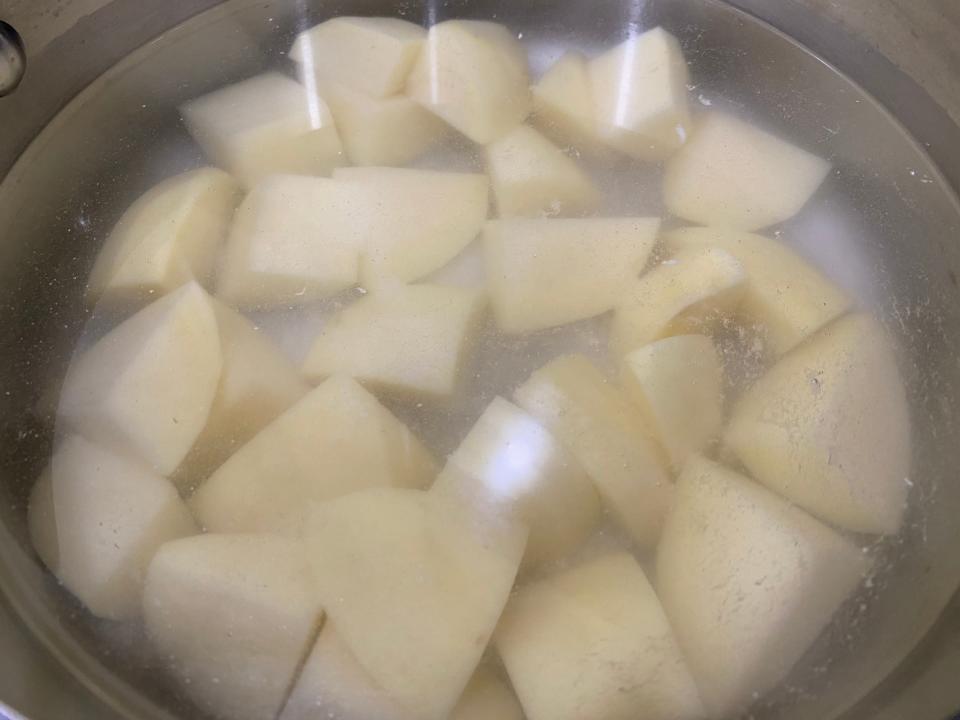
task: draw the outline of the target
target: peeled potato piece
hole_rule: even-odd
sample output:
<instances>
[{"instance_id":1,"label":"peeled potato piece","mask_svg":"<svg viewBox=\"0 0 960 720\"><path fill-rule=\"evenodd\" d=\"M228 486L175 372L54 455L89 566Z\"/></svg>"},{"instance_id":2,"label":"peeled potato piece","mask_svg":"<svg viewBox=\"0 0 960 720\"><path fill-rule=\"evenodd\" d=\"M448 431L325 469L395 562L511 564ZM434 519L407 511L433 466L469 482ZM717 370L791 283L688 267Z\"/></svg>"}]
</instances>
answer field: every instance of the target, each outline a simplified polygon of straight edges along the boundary
<instances>
[{"instance_id":1,"label":"peeled potato piece","mask_svg":"<svg viewBox=\"0 0 960 720\"><path fill-rule=\"evenodd\" d=\"M514 334L534 331L599 315L613 308L643 269L654 245L659 221L653 218L590 218L586 219L516 219L487 222L482 236L490 296L498 326L504 332Z\"/></svg>"},{"instance_id":2,"label":"peeled potato piece","mask_svg":"<svg viewBox=\"0 0 960 720\"><path fill-rule=\"evenodd\" d=\"M481 665L474 674L450 716L450 720L524 720L523 711L514 693L508 685L489 668Z\"/></svg>"},{"instance_id":3,"label":"peeled potato piece","mask_svg":"<svg viewBox=\"0 0 960 720\"><path fill-rule=\"evenodd\" d=\"M328 107L313 87L304 87L288 77L271 72L248 79L188 102L180 110L191 134L210 159L251 187L267 175L284 173L310 175L327 175L333 167L343 163L341 142Z\"/></svg>"},{"instance_id":4,"label":"peeled potato piece","mask_svg":"<svg viewBox=\"0 0 960 720\"><path fill-rule=\"evenodd\" d=\"M486 144L504 135L524 120L530 111L529 81L526 54L513 33L504 26L490 22L471 20L450 20L433 25L429 30L426 43L409 77L406 90L409 96L437 115L476 143Z\"/></svg>"},{"instance_id":5,"label":"peeled potato piece","mask_svg":"<svg viewBox=\"0 0 960 720\"><path fill-rule=\"evenodd\" d=\"M529 720L621 720L637 717L653 720L693 720L705 717L697 691L662 608L640 565L629 555L621 552L605 556L522 588L510 601L497 629L494 641Z\"/></svg>"},{"instance_id":6,"label":"peeled potato piece","mask_svg":"<svg viewBox=\"0 0 960 720\"><path fill-rule=\"evenodd\" d=\"M518 405L540 421L569 447L593 480L607 509L635 542L642 546L651 546L657 539L672 493L672 485L639 410L583 356L568 355L558 358L537 371L515 391L514 398Z\"/></svg>"},{"instance_id":7,"label":"peeled potato piece","mask_svg":"<svg viewBox=\"0 0 960 720\"><path fill-rule=\"evenodd\" d=\"M748 479L698 456L690 459L678 481L675 504L665 526L657 554L657 585L660 597L711 717L734 717L752 701L779 683L828 623L839 606L857 586L868 565L863 553L840 535Z\"/></svg>"},{"instance_id":8,"label":"peeled potato piece","mask_svg":"<svg viewBox=\"0 0 960 720\"><path fill-rule=\"evenodd\" d=\"M870 317L854 313L832 323L785 356L740 398L733 410L724 441L758 480L822 519L852 531L870 533L895 533L899 529L906 501L911 452L909 408L891 345L882 327Z\"/></svg>"},{"instance_id":9,"label":"peeled potato piece","mask_svg":"<svg viewBox=\"0 0 960 720\"><path fill-rule=\"evenodd\" d=\"M216 394L223 361L216 318L210 297L195 283L191 283L152 303L113 329L72 363L62 389L59 408L60 417L72 427L107 447L115 447L144 460L163 476L173 472L186 455L206 424Z\"/></svg>"},{"instance_id":10,"label":"peeled potato piece","mask_svg":"<svg viewBox=\"0 0 960 720\"><path fill-rule=\"evenodd\" d=\"M580 52L568 51L548 69L543 76L532 88L533 106L533 120L542 131L562 145L572 145L584 150L594 150L600 142L591 82L586 59Z\"/></svg>"},{"instance_id":11,"label":"peeled potato piece","mask_svg":"<svg viewBox=\"0 0 960 720\"><path fill-rule=\"evenodd\" d=\"M322 613L316 597L301 543L272 535L203 535L167 543L160 548L149 567L144 595L144 612L147 631L173 675L181 680L184 691L205 711L223 720L272 720L280 710L299 665L308 652Z\"/></svg>"},{"instance_id":12,"label":"peeled potato piece","mask_svg":"<svg viewBox=\"0 0 960 720\"><path fill-rule=\"evenodd\" d=\"M667 164L664 180L664 200L669 211L677 216L698 224L744 230L756 230L787 220L801 210L829 173L830 163L734 117L718 112L711 112L698 119L685 146Z\"/></svg>"},{"instance_id":13,"label":"peeled potato piece","mask_svg":"<svg viewBox=\"0 0 960 720\"><path fill-rule=\"evenodd\" d=\"M344 376L334 376L314 389L235 452L191 497L191 506L204 528L213 532L298 531L311 502L328 499L366 488L384 485L423 487L436 475L434 461L413 434L356 381Z\"/></svg>"}]
</instances>

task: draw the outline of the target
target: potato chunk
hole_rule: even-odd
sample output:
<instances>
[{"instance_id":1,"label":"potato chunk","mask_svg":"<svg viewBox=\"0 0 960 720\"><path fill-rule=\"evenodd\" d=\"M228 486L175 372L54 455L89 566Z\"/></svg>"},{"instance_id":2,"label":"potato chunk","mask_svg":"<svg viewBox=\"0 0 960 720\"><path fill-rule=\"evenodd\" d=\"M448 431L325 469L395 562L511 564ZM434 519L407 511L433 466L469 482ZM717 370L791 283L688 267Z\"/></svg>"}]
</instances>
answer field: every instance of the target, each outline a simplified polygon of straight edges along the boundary
<instances>
[{"instance_id":1,"label":"potato chunk","mask_svg":"<svg viewBox=\"0 0 960 720\"><path fill-rule=\"evenodd\" d=\"M724 441L758 480L821 518L851 531L870 533L895 533L899 529L907 496L911 452L910 417L904 388L888 337L876 320L854 313L832 323L783 358L751 387L736 403Z\"/></svg>"},{"instance_id":2,"label":"potato chunk","mask_svg":"<svg viewBox=\"0 0 960 720\"><path fill-rule=\"evenodd\" d=\"M654 245L659 221L652 218L591 218L587 219L568 219L512 220L487 222L483 235L483 245L491 300L499 328L506 333L517 334L538 330L599 315L613 308L643 269Z\"/></svg>"},{"instance_id":3,"label":"potato chunk","mask_svg":"<svg viewBox=\"0 0 960 720\"><path fill-rule=\"evenodd\" d=\"M433 25L429 30L426 43L410 75L406 90L408 95L475 142L485 144L502 137L525 119L530 110L529 81L526 54L513 33L504 26L490 22L470 20L450 20Z\"/></svg>"},{"instance_id":4,"label":"potato chunk","mask_svg":"<svg viewBox=\"0 0 960 720\"><path fill-rule=\"evenodd\" d=\"M190 504L204 527L211 532L297 531L311 501L328 499L365 488L382 485L423 487L436 475L434 461L411 432L360 385L348 377L334 376L306 395L231 456L195 493Z\"/></svg>"},{"instance_id":5,"label":"potato chunk","mask_svg":"<svg viewBox=\"0 0 960 720\"><path fill-rule=\"evenodd\" d=\"M591 82L586 59L580 52L568 51L552 65L532 89L533 103L533 121L544 133L553 138L562 145L571 145L583 150L595 150L600 143Z\"/></svg>"},{"instance_id":6,"label":"potato chunk","mask_svg":"<svg viewBox=\"0 0 960 720\"><path fill-rule=\"evenodd\" d=\"M586 564L523 587L509 603L495 634L495 643L529 720L620 720L637 717L653 720L696 720L704 717L697 691L657 597L638 563L630 555L621 552L601 557Z\"/></svg>"},{"instance_id":7,"label":"potato chunk","mask_svg":"<svg viewBox=\"0 0 960 720\"><path fill-rule=\"evenodd\" d=\"M787 220L802 208L828 175L831 166L828 162L734 117L718 112L711 112L698 120L684 148L668 162L664 179L664 200L669 211L677 216L698 224L744 230L756 230Z\"/></svg>"},{"instance_id":8,"label":"potato chunk","mask_svg":"<svg viewBox=\"0 0 960 720\"><path fill-rule=\"evenodd\" d=\"M650 546L657 540L673 489L657 447L648 435L648 429L638 409L584 357L575 355L561 356L537 371L514 394L517 404L538 419L569 447L593 480L607 509L635 542L642 546Z\"/></svg>"},{"instance_id":9,"label":"potato chunk","mask_svg":"<svg viewBox=\"0 0 960 720\"><path fill-rule=\"evenodd\" d=\"M658 592L711 717L733 717L749 703L781 681L830 620L842 601L856 588L868 566L864 555L846 539L755 483L710 461L694 456L678 479L675 505L667 521L657 554Z\"/></svg>"},{"instance_id":10,"label":"potato chunk","mask_svg":"<svg viewBox=\"0 0 960 720\"><path fill-rule=\"evenodd\" d=\"M502 679L487 666L480 666L474 674L450 716L450 720L524 720L523 711L514 693Z\"/></svg>"},{"instance_id":11,"label":"potato chunk","mask_svg":"<svg viewBox=\"0 0 960 720\"><path fill-rule=\"evenodd\" d=\"M267 175L284 173L310 175L327 175L333 167L344 163L341 142L328 107L312 87L306 88L293 80L277 73L266 73L218 90L187 103L180 110L191 134L211 160L250 187Z\"/></svg>"}]
</instances>

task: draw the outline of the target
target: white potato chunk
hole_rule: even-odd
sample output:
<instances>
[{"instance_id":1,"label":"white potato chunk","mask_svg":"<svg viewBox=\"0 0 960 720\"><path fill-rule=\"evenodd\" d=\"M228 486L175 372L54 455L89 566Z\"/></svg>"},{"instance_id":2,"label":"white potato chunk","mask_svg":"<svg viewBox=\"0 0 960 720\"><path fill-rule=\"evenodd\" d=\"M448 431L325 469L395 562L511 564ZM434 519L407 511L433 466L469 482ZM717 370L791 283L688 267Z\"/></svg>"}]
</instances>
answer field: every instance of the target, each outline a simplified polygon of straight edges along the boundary
<instances>
[{"instance_id":1,"label":"white potato chunk","mask_svg":"<svg viewBox=\"0 0 960 720\"><path fill-rule=\"evenodd\" d=\"M743 267L732 254L718 248L707 247L682 251L650 270L629 288L616 309L611 327L610 342L612 353L619 357L641 346L662 338L678 334L708 332L718 320L730 315L739 307L748 279Z\"/></svg>"},{"instance_id":2,"label":"white potato chunk","mask_svg":"<svg viewBox=\"0 0 960 720\"><path fill-rule=\"evenodd\" d=\"M523 710L511 688L488 666L480 665L474 674L450 716L450 720L524 720Z\"/></svg>"},{"instance_id":3,"label":"white potato chunk","mask_svg":"<svg viewBox=\"0 0 960 720\"><path fill-rule=\"evenodd\" d=\"M601 502L592 482L574 456L547 430L535 419L499 396L487 408L449 459L446 467L431 489L431 493L444 493L462 502L482 516L488 513L523 522L530 530L524 558L527 567L566 556L583 543L599 519Z\"/></svg>"},{"instance_id":4,"label":"white potato chunk","mask_svg":"<svg viewBox=\"0 0 960 720\"><path fill-rule=\"evenodd\" d=\"M560 357L535 372L514 394L517 404L538 419L569 447L593 480L608 511L637 544L648 548L656 541L672 494L672 487L662 459L639 410L584 356L568 355Z\"/></svg>"},{"instance_id":5,"label":"white potato chunk","mask_svg":"<svg viewBox=\"0 0 960 720\"><path fill-rule=\"evenodd\" d=\"M703 449L719 432L723 417L723 367L712 341L704 335L679 335L656 341L631 352L624 358L621 377L627 393L640 409L669 458L673 468L679 471L688 455Z\"/></svg>"},{"instance_id":6,"label":"white potato chunk","mask_svg":"<svg viewBox=\"0 0 960 720\"><path fill-rule=\"evenodd\" d=\"M665 246L674 252L703 247L717 247L733 255L743 267L748 277L744 294L739 307L739 313L752 322L759 324L767 343L776 354L785 353L805 338L847 310L851 304L849 298L817 269L794 252L784 243L755 234L720 229L691 227L672 231L665 238Z\"/></svg>"},{"instance_id":7,"label":"white potato chunk","mask_svg":"<svg viewBox=\"0 0 960 720\"><path fill-rule=\"evenodd\" d=\"M526 531L516 526L479 526L458 504L418 490L381 488L359 492L314 506L305 535L319 597L339 634L372 679L390 699L419 720L446 720L458 700L482 655L510 593L524 549Z\"/></svg>"},{"instance_id":8,"label":"white potato chunk","mask_svg":"<svg viewBox=\"0 0 960 720\"><path fill-rule=\"evenodd\" d=\"M181 679L183 689L205 711L223 720L271 720L277 715L302 659L306 656L322 615L301 542L270 535L203 535L167 543L159 549L149 567L144 595L144 612L147 632L175 677Z\"/></svg>"},{"instance_id":9,"label":"white potato chunk","mask_svg":"<svg viewBox=\"0 0 960 720\"><path fill-rule=\"evenodd\" d=\"M652 720L697 720L704 717L698 693L658 599L639 564L628 553L614 553L523 587L511 600L496 631L495 642L528 720L620 720L637 717Z\"/></svg>"},{"instance_id":10,"label":"white potato chunk","mask_svg":"<svg viewBox=\"0 0 960 720\"><path fill-rule=\"evenodd\" d=\"M674 507L666 523L657 554L657 585L659 594L711 717L734 717L752 701L779 683L828 623L839 606L858 585L869 564L862 552L840 535L750 480L696 455L690 459L678 481Z\"/></svg>"},{"instance_id":11,"label":"white potato chunk","mask_svg":"<svg viewBox=\"0 0 960 720\"><path fill-rule=\"evenodd\" d=\"M437 475L434 461L412 433L357 382L345 376L334 376L318 386L234 453L191 497L191 506L203 526L211 532L298 531L311 501L324 500L366 488L383 485L423 487Z\"/></svg>"},{"instance_id":12,"label":"white potato chunk","mask_svg":"<svg viewBox=\"0 0 960 720\"><path fill-rule=\"evenodd\" d=\"M582 150L595 150L600 144L592 87L586 58L578 51L568 51L553 64L532 88L533 106L533 120L542 131L562 145L571 145Z\"/></svg>"},{"instance_id":13,"label":"white potato chunk","mask_svg":"<svg viewBox=\"0 0 960 720\"><path fill-rule=\"evenodd\" d=\"M228 174L213 168L202 168L169 178L151 189L131 205L111 232L99 254L88 281L87 296L91 302L130 302L166 293L191 280L207 284L211 278L217 254L226 236L239 196L239 186Z\"/></svg>"},{"instance_id":14,"label":"white potato chunk","mask_svg":"<svg viewBox=\"0 0 960 720\"><path fill-rule=\"evenodd\" d=\"M144 578L147 567L158 547L168 541L199 532L192 517L172 484L142 464L97 446L78 436L68 436L56 451L33 496L30 511L33 536L39 554L66 587L97 616L114 620L132 619L140 615Z\"/></svg>"},{"instance_id":15,"label":"white potato chunk","mask_svg":"<svg viewBox=\"0 0 960 720\"><path fill-rule=\"evenodd\" d=\"M586 173L569 157L534 129L525 125L521 125L485 147L486 163L500 217L555 215L573 215L596 210L601 202L601 193Z\"/></svg>"},{"instance_id":16,"label":"white potato chunk","mask_svg":"<svg viewBox=\"0 0 960 720\"><path fill-rule=\"evenodd\" d=\"M724 441L758 480L822 519L849 530L868 533L895 533L899 529L907 496L911 454L910 417L905 392L890 342L881 326L870 317L856 313L835 321L785 356L738 399Z\"/></svg>"},{"instance_id":17,"label":"white potato chunk","mask_svg":"<svg viewBox=\"0 0 960 720\"><path fill-rule=\"evenodd\" d=\"M222 355L216 318L210 297L196 283L192 282L154 302L120 324L74 361L69 369L60 397L59 414L70 426L108 447L115 447L142 459L164 476L173 472L187 454L206 423L216 394L222 366Z\"/></svg>"},{"instance_id":18,"label":"white potato chunk","mask_svg":"<svg viewBox=\"0 0 960 720\"><path fill-rule=\"evenodd\" d=\"M599 133L609 145L633 157L645 160L661 160L683 145L690 123L687 99L688 69L677 38L658 27L628 39L589 62L589 72Z\"/></svg>"},{"instance_id":19,"label":"white potato chunk","mask_svg":"<svg viewBox=\"0 0 960 720\"><path fill-rule=\"evenodd\" d=\"M531 104L526 53L512 32L502 25L490 22L470 20L450 20L433 25L429 30L426 43L408 79L406 93L476 143L485 144L501 137L523 121L529 113Z\"/></svg>"},{"instance_id":20,"label":"white potato chunk","mask_svg":"<svg viewBox=\"0 0 960 720\"><path fill-rule=\"evenodd\" d=\"M482 236L490 297L499 329L507 333L516 334L534 331L596 316L613 308L642 271L654 246L659 221L653 218L589 218L585 219L518 219L487 222Z\"/></svg>"},{"instance_id":21,"label":"white potato chunk","mask_svg":"<svg viewBox=\"0 0 960 720\"><path fill-rule=\"evenodd\" d=\"M699 224L743 230L756 230L787 220L801 210L829 173L830 163L734 117L718 112L711 112L699 119L682 150L672 157L667 165L664 180L664 200L669 211L677 216Z\"/></svg>"},{"instance_id":22,"label":"white potato chunk","mask_svg":"<svg viewBox=\"0 0 960 720\"><path fill-rule=\"evenodd\" d=\"M327 175L333 167L343 163L342 145L329 109L313 87L305 87L293 80L277 73L266 73L218 90L189 102L181 108L181 113L191 134L211 160L238 178L250 188L267 175L284 173L310 175Z\"/></svg>"},{"instance_id":23,"label":"white potato chunk","mask_svg":"<svg viewBox=\"0 0 960 720\"><path fill-rule=\"evenodd\" d=\"M385 17L357 17L341 16L326 21L299 34L289 52L289 57L301 66L301 74L305 81L314 78L322 84L338 83L356 90L373 98L383 98L402 92L409 73L421 50L426 34L424 28L402 19Z\"/></svg>"}]
</instances>

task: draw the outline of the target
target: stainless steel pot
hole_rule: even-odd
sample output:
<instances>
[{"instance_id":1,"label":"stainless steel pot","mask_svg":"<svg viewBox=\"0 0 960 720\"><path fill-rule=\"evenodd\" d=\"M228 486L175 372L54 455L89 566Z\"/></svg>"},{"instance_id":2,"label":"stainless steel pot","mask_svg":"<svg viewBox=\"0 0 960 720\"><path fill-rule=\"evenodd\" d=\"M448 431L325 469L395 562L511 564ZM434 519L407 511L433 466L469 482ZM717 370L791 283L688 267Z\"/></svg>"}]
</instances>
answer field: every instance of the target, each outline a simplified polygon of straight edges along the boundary
<instances>
[{"instance_id":1,"label":"stainless steel pot","mask_svg":"<svg viewBox=\"0 0 960 720\"><path fill-rule=\"evenodd\" d=\"M353 1L237 0L219 5L215 0L8 0L0 6L0 18L19 30L26 48L26 76L0 105L0 252L0 638L0 700L35 720L54 718L174 718L181 704L148 664L127 663L109 628L90 619L41 569L26 540L24 509L28 488L49 450L50 432L42 400L55 390L84 321L80 292L91 253L112 217L164 169L142 164L146 147L172 138L175 102L256 68L290 37L275 37L270 27L296 28L335 13L407 13L410 17L493 16L522 30L608 43L629 23L666 23L688 43L706 43L714 52L696 72L741 78L743 87L760 89L770 115L805 99L803 117L786 117L852 172L853 227L871 227L860 248L884 281L862 294L895 331L914 405L916 467L913 510L904 536L882 548L887 568L854 627L853 638L826 638L804 661L807 680L770 702L769 717L796 720L818 719L943 720L960 710L960 480L960 209L954 192L960 185L960 7L947 0L727 0L746 14L731 12L723 0L703 0L679 17L677 0L449 0L443 3ZM120 100L107 109L97 103L107 86ZM193 151L174 142L169 163ZM196 29L217 22L216 42ZM840 71L824 83L824 60ZM841 125L816 122L819 115L843 118ZM210 13L186 27L178 24L206 10ZM784 34L773 33L749 17L760 18ZM804 232L824 232L811 220ZM139 637L119 638L133 648Z\"/></svg>"}]
</instances>

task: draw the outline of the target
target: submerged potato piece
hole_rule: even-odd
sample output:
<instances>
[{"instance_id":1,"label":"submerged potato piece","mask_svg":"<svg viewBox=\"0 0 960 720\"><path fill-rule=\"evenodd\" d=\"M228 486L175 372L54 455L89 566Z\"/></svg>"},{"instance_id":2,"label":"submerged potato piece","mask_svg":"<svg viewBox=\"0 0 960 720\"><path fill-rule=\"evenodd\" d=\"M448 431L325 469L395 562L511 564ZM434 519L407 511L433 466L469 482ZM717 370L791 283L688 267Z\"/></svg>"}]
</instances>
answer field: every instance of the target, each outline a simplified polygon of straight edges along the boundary
<instances>
[{"instance_id":1,"label":"submerged potato piece","mask_svg":"<svg viewBox=\"0 0 960 720\"><path fill-rule=\"evenodd\" d=\"M558 358L535 372L513 395L517 404L538 419L569 447L593 480L607 509L635 542L647 548L656 542L672 493L672 485L640 412L592 363L583 356L567 355Z\"/></svg>"},{"instance_id":2,"label":"submerged potato piece","mask_svg":"<svg viewBox=\"0 0 960 720\"><path fill-rule=\"evenodd\" d=\"M719 319L734 312L738 307L745 291L747 276L742 265L729 253L718 248L706 247L678 252L670 259L651 269L629 288L616 309L611 327L610 344L614 355L621 356L638 347L671 335L706 332Z\"/></svg>"},{"instance_id":3,"label":"submerged potato piece","mask_svg":"<svg viewBox=\"0 0 960 720\"><path fill-rule=\"evenodd\" d=\"M487 666L481 665L475 672L450 716L450 720L524 720L523 711L513 691L500 677Z\"/></svg>"},{"instance_id":4,"label":"submerged potato piece","mask_svg":"<svg viewBox=\"0 0 960 720\"><path fill-rule=\"evenodd\" d=\"M655 242L659 221L653 218L590 218L578 219L501 220L486 223L482 238L490 296L498 326L504 332L514 334L534 331L599 315L613 308L645 266Z\"/></svg>"},{"instance_id":5,"label":"submerged potato piece","mask_svg":"<svg viewBox=\"0 0 960 720\"><path fill-rule=\"evenodd\" d=\"M114 620L132 619L140 614L144 579L148 564L159 546L168 541L199 532L192 517L171 483L142 464L97 446L78 436L68 436L56 451L32 498L30 510L32 537L42 559L68 589L97 616Z\"/></svg>"},{"instance_id":6,"label":"submerged potato piece","mask_svg":"<svg viewBox=\"0 0 960 720\"><path fill-rule=\"evenodd\" d=\"M408 95L475 142L485 144L501 137L523 121L530 111L529 81L526 54L513 33L504 26L490 22L471 20L450 20L433 25L429 30L425 45L409 77L406 90Z\"/></svg>"},{"instance_id":7,"label":"submerged potato piece","mask_svg":"<svg viewBox=\"0 0 960 720\"><path fill-rule=\"evenodd\" d=\"M586 58L578 51L568 51L553 64L532 88L533 106L533 120L542 131L563 145L572 145L583 150L594 150L600 143L591 82Z\"/></svg>"},{"instance_id":8,"label":"submerged potato piece","mask_svg":"<svg viewBox=\"0 0 960 720\"><path fill-rule=\"evenodd\" d=\"M143 603L147 631L173 675L181 680L183 690L205 711L223 720L272 720L279 711L299 665L308 652L322 614L300 541L269 535L202 535L167 543L160 548L149 567Z\"/></svg>"},{"instance_id":9,"label":"submerged potato piece","mask_svg":"<svg viewBox=\"0 0 960 720\"><path fill-rule=\"evenodd\" d=\"M780 682L821 632L845 598L854 592L869 564L859 549L835 532L747 478L696 455L689 460L678 481L674 507L666 523L657 554L657 585L659 594L711 717L735 717L745 706Z\"/></svg>"},{"instance_id":10,"label":"submerged potato piece","mask_svg":"<svg viewBox=\"0 0 960 720\"><path fill-rule=\"evenodd\" d=\"M216 393L222 366L222 353L212 299L196 283L192 282L152 303L113 329L73 362L66 376L60 398L59 415L72 427L107 447L115 447L144 460L163 476L173 472L183 459L206 424Z\"/></svg>"},{"instance_id":11,"label":"submerged potato piece","mask_svg":"<svg viewBox=\"0 0 960 720\"><path fill-rule=\"evenodd\" d=\"M630 156L646 160L661 160L683 145L690 123L687 99L688 69L677 38L658 27L628 39L589 62L589 72L599 132L606 143Z\"/></svg>"},{"instance_id":12,"label":"submerged potato piece","mask_svg":"<svg viewBox=\"0 0 960 720\"><path fill-rule=\"evenodd\" d=\"M341 142L328 107L312 87L308 88L285 76L271 72L248 79L193 100L181 107L181 113L192 136L211 160L238 178L250 188L266 175L287 173L309 175L326 175L334 167L343 163Z\"/></svg>"},{"instance_id":13,"label":"submerged potato piece","mask_svg":"<svg viewBox=\"0 0 960 720\"><path fill-rule=\"evenodd\" d=\"M710 112L698 120L684 147L667 164L664 180L664 200L669 211L674 215L699 224L745 230L756 230L787 220L801 210L829 173L830 163L734 117L718 112Z\"/></svg>"},{"instance_id":14,"label":"submerged potato piece","mask_svg":"<svg viewBox=\"0 0 960 720\"><path fill-rule=\"evenodd\" d=\"M522 124L485 148L486 163L500 217L579 214L597 209L601 202L600 192L585 172L569 157L534 129Z\"/></svg>"},{"instance_id":15,"label":"submerged potato piece","mask_svg":"<svg viewBox=\"0 0 960 720\"><path fill-rule=\"evenodd\" d=\"M895 533L899 529L906 501L911 452L910 417L905 392L890 342L881 326L869 316L854 314L838 319L788 354L746 391L734 407L724 442L760 482L825 520L851 531L870 533Z\"/></svg>"},{"instance_id":16,"label":"submerged potato piece","mask_svg":"<svg viewBox=\"0 0 960 720\"><path fill-rule=\"evenodd\" d=\"M460 505L427 492L392 488L381 488L358 492L315 506L304 532L318 595L339 635L369 675L391 700L419 720L443 720L448 717L478 664L507 599L523 553L526 531L516 526L479 526Z\"/></svg>"},{"instance_id":17,"label":"submerged potato piece","mask_svg":"<svg viewBox=\"0 0 960 720\"><path fill-rule=\"evenodd\" d=\"M431 490L458 499L483 517L488 514L520 521L530 529L524 559L528 567L567 555L583 542L600 518L600 500L592 482L573 455L536 420L508 401L498 397L490 404L452 455Z\"/></svg>"},{"instance_id":18,"label":"submerged potato piece","mask_svg":"<svg viewBox=\"0 0 960 720\"><path fill-rule=\"evenodd\" d=\"M512 598L495 633L495 643L529 720L624 720L637 717L653 720L698 720L704 716L697 690L657 597L637 561L625 552L611 554L526 586Z\"/></svg>"},{"instance_id":19,"label":"submerged potato piece","mask_svg":"<svg viewBox=\"0 0 960 720\"><path fill-rule=\"evenodd\" d=\"M671 231L665 238L666 247L674 252L703 247L717 247L733 255L743 267L747 275L746 287L739 308L740 314L759 324L768 344L776 354L782 354L847 310L851 300L818 270L781 242L754 234L720 229L691 227Z\"/></svg>"},{"instance_id":20,"label":"submerged potato piece","mask_svg":"<svg viewBox=\"0 0 960 720\"><path fill-rule=\"evenodd\" d=\"M660 340L632 351L623 360L621 376L624 388L643 413L648 425L666 452L674 469L680 469L688 455L703 449L719 432L723 417L723 367L712 341L704 335L679 335Z\"/></svg>"},{"instance_id":21,"label":"submerged potato piece","mask_svg":"<svg viewBox=\"0 0 960 720\"><path fill-rule=\"evenodd\" d=\"M311 501L325 500L366 488L384 485L420 487L430 482L437 472L433 460L413 434L356 381L344 376L334 376L314 389L235 452L191 497L191 506L203 526L212 532L298 531Z\"/></svg>"},{"instance_id":22,"label":"submerged potato piece","mask_svg":"<svg viewBox=\"0 0 960 720\"><path fill-rule=\"evenodd\" d=\"M88 281L87 296L90 301L123 302L166 293L193 279L205 284L210 280L218 251L227 234L228 227L239 198L239 188L235 180L222 171L212 168L202 168L172 177L155 186L131 205L111 232L99 254Z\"/></svg>"}]
</instances>

